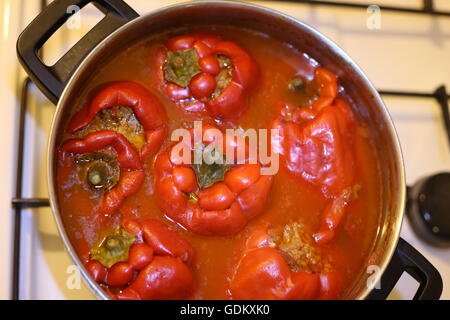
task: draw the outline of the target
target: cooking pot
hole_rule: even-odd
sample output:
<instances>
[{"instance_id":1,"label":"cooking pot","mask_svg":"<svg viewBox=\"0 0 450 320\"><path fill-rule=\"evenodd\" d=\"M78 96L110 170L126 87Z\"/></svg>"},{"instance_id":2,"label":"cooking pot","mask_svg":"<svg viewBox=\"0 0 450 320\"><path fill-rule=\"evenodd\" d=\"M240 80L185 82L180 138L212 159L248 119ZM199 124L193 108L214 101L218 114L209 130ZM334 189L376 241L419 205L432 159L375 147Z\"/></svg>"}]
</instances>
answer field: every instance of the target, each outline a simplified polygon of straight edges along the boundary
<instances>
[{"instance_id":1,"label":"cooking pot","mask_svg":"<svg viewBox=\"0 0 450 320\"><path fill-rule=\"evenodd\" d=\"M55 179L57 147L61 142L61 134L68 119L73 112L79 89L114 52L152 34L185 24L228 24L253 29L267 34L298 47L337 75L348 97L359 106L354 110L368 126L379 152L380 173L382 177L382 197L380 205L380 217L375 240L371 251L367 258L368 271L355 276L354 285L348 290L345 299L386 299L403 272L407 272L421 283L414 299L438 299L442 291L442 280L438 272L420 253L399 237L405 205L405 190L404 167L398 138L391 118L377 91L353 60L339 47L314 29L293 18L270 9L251 4L227 1L192 2L168 7L140 16L122 0L95 0L94 5L106 16L61 58L52 66L46 66L38 56L38 51L50 37L72 14L67 12L69 7L75 5L81 8L92 1L86 0L55 0L37 17L28 26L19 37L17 45L19 60L33 81L40 89L57 107L51 130L48 147L48 185L50 202L61 237L74 263L78 266L87 285L98 298L109 298L95 281L88 274L73 248L62 220L55 189Z\"/></svg>"}]
</instances>

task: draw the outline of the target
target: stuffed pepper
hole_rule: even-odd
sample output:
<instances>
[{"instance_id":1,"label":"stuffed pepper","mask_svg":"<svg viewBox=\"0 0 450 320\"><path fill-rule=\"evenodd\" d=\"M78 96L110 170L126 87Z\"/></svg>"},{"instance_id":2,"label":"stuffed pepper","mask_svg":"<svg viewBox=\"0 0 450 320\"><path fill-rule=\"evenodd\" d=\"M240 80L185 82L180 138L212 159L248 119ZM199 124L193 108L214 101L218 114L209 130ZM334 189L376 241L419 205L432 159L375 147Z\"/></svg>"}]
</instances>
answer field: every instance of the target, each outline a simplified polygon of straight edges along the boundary
<instances>
[{"instance_id":1,"label":"stuffed pepper","mask_svg":"<svg viewBox=\"0 0 450 320\"><path fill-rule=\"evenodd\" d=\"M224 134L222 144L222 152L215 150L218 154L213 155L218 159L222 158L222 161L207 163L204 156L199 164L185 164L178 153L174 151L185 142L181 141L159 155L155 164L155 189L161 209L169 217L193 232L206 235L230 235L239 231L253 218L262 212L269 193L272 182L272 175L261 175L261 166L258 162L252 163L246 159L241 163L226 160L226 154L235 154L242 150L248 150L243 139L237 136ZM203 126L202 131L202 148L206 148L214 143L215 137L207 135L209 129L219 130L211 126ZM188 150L194 154L194 144L190 143Z\"/></svg>"},{"instance_id":2,"label":"stuffed pepper","mask_svg":"<svg viewBox=\"0 0 450 320\"><path fill-rule=\"evenodd\" d=\"M89 133L105 129L117 131L122 134L132 143L133 147L140 151L141 156L156 153L163 141L165 129L166 117L164 109L158 99L148 90L141 85L137 83L129 81L121 81L107 84L98 91L87 105L74 115L67 127L67 133L81 137Z\"/></svg>"},{"instance_id":3,"label":"stuffed pepper","mask_svg":"<svg viewBox=\"0 0 450 320\"><path fill-rule=\"evenodd\" d=\"M173 37L167 41L166 46L162 47L157 51L156 60L159 82L164 93L183 110L189 113L209 115L218 119L228 119L238 117L245 109L245 99L256 77L257 67L249 53L232 41L226 41L214 36L195 34L197 35L186 35Z\"/></svg>"},{"instance_id":4,"label":"stuffed pepper","mask_svg":"<svg viewBox=\"0 0 450 320\"><path fill-rule=\"evenodd\" d=\"M321 227L315 237L318 242L326 243L332 240L338 227L341 223L347 206L359 187L355 181L354 138L356 131L356 123L351 109L345 100L336 97L338 92L337 77L329 71L323 68L317 68L313 84L317 91L315 96L308 105L295 107L289 105L282 107L278 117L272 122L272 128L278 130L278 134L273 137L272 141L274 148L281 156L282 162L289 171L296 176L319 188L325 197L330 199L330 203L323 214Z\"/></svg>"},{"instance_id":5,"label":"stuffed pepper","mask_svg":"<svg viewBox=\"0 0 450 320\"><path fill-rule=\"evenodd\" d=\"M120 206L125 198L137 192L144 180L144 174L138 153L124 136L116 131L106 130L91 133L81 139L71 139L66 141L59 149L58 155L61 166L66 166L71 167L75 165L82 181L94 192L100 193L103 198L99 213L103 216L108 216L115 212Z\"/></svg>"},{"instance_id":6,"label":"stuffed pepper","mask_svg":"<svg viewBox=\"0 0 450 320\"><path fill-rule=\"evenodd\" d=\"M96 282L106 287L108 292L113 298L121 300L147 300L184 299L188 298L192 291L194 282L190 266L193 262L194 254L192 246L178 234L162 222L154 219L149 219L140 221L127 219L122 221L121 225L116 227L112 232L102 239L99 244L90 249L90 259L85 263L85 267Z\"/></svg>"},{"instance_id":7,"label":"stuffed pepper","mask_svg":"<svg viewBox=\"0 0 450 320\"><path fill-rule=\"evenodd\" d=\"M282 227L269 229L264 226L259 226L253 229L247 239L242 256L230 281L230 292L233 299L257 299L266 300L270 299L285 300L336 299L342 285L342 280L340 274L333 270L330 263L330 259L317 248L311 238L305 231L305 226L298 222L291 222Z\"/></svg>"}]
</instances>

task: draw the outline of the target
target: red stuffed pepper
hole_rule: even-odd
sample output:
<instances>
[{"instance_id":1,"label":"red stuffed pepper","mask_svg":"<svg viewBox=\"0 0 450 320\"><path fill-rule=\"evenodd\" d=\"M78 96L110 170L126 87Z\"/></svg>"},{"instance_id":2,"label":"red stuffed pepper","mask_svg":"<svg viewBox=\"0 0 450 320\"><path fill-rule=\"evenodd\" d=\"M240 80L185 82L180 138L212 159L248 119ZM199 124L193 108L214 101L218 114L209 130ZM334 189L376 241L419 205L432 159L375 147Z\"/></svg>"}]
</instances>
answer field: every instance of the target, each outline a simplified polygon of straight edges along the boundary
<instances>
[{"instance_id":1,"label":"red stuffed pepper","mask_svg":"<svg viewBox=\"0 0 450 320\"><path fill-rule=\"evenodd\" d=\"M344 189L352 185L354 178L354 172L353 137L355 133L355 122L350 108L344 100L337 98L334 104L323 108L313 119L302 122L298 122L293 119L289 119L282 116L276 119L272 125L272 129L278 129L279 134L273 138L274 147L283 157L284 163L289 170L309 182L320 187L324 194L331 197L340 195Z\"/></svg>"},{"instance_id":2,"label":"red stuffed pepper","mask_svg":"<svg viewBox=\"0 0 450 320\"><path fill-rule=\"evenodd\" d=\"M100 113L109 111L109 113L100 117L96 124L98 128L115 130L125 135L129 140L133 142L137 140L139 131L142 131L144 143L133 143L134 147L139 147L141 155L154 154L159 148L163 140L164 136L166 117L164 109L158 99L149 91L141 85L137 83L128 81L120 81L107 84L93 98L88 105L78 112L72 119L68 125L67 129L68 133L72 134L86 128ZM134 110L131 115L123 109L130 107Z\"/></svg>"},{"instance_id":3,"label":"red stuffed pepper","mask_svg":"<svg viewBox=\"0 0 450 320\"><path fill-rule=\"evenodd\" d=\"M273 137L272 141L274 149L282 156L282 162L289 171L304 180L320 188L325 196L331 199L323 215L321 228L315 237L318 242L326 243L332 240L338 227L341 223L347 206L352 197L355 186L355 166L353 142L356 129L356 122L350 107L344 100L337 98L337 77L326 69L318 68L315 80L319 96L307 106L295 108L289 106L281 110L280 116L276 118L272 124L272 129L278 129L278 134Z\"/></svg>"},{"instance_id":4,"label":"red stuffed pepper","mask_svg":"<svg viewBox=\"0 0 450 320\"><path fill-rule=\"evenodd\" d=\"M138 154L125 137L116 131L104 130L88 134L82 139L74 139L66 141L59 149L59 158L63 165L72 165L73 161L79 166L89 185L96 190L104 192L100 213L104 215L109 215L115 212L119 207L125 198L137 192L144 179L144 174ZM98 152L109 148L108 147L112 148L113 154L106 152Z\"/></svg>"},{"instance_id":5,"label":"red stuffed pepper","mask_svg":"<svg viewBox=\"0 0 450 320\"><path fill-rule=\"evenodd\" d=\"M157 66L159 70L158 78L163 90L171 100L177 103L184 111L203 114L207 114L219 119L228 119L238 117L245 108L245 97L253 83L256 76L257 67L250 54L236 44L230 41L224 41L217 37L205 35L185 35L171 38L164 47L160 48L156 54Z\"/></svg>"},{"instance_id":6,"label":"red stuffed pepper","mask_svg":"<svg viewBox=\"0 0 450 320\"><path fill-rule=\"evenodd\" d=\"M290 223L280 230L268 230L264 227L256 228L250 235L246 243L243 255L230 282L230 290L232 298L245 300L249 299L276 300L336 299L342 287L342 279L339 273L332 271L330 265L320 254L310 241L302 234L303 226L298 223Z\"/></svg>"},{"instance_id":7,"label":"red stuffed pepper","mask_svg":"<svg viewBox=\"0 0 450 320\"><path fill-rule=\"evenodd\" d=\"M261 175L261 166L257 161L253 164L245 159L240 164L224 162L223 164L214 163L208 164L203 161L201 164L184 164L177 153L172 151L183 143L182 141L160 154L155 163L155 189L161 209L169 217L193 232L206 235L231 235L242 229L248 221L261 213L268 196L272 182L272 176ZM228 154L236 154L240 150L248 150L244 141L238 137L225 134L223 140L223 149ZM204 126L202 133L202 143L210 145L214 142L215 137L207 135L208 129L219 130L209 126ZM192 140L188 151L194 153Z\"/></svg>"},{"instance_id":8,"label":"red stuffed pepper","mask_svg":"<svg viewBox=\"0 0 450 320\"><path fill-rule=\"evenodd\" d=\"M121 300L144 300L187 299L192 292L193 286L193 276L189 266L194 260L194 251L190 244L177 233L158 220L150 219L142 221L124 220L119 228L109 235L96 247L91 249L90 260L84 265L97 283L108 286L108 290L113 298Z\"/></svg>"}]
</instances>

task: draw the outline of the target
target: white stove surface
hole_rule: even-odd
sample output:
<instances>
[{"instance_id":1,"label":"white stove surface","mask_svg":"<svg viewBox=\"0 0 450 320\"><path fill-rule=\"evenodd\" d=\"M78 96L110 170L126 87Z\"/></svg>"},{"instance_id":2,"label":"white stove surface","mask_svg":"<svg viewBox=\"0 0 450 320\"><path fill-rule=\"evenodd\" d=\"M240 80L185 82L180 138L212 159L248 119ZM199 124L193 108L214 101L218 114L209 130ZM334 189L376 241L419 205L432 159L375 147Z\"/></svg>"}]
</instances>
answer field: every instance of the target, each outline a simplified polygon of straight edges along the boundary
<instances>
[{"instance_id":1,"label":"white stove surface","mask_svg":"<svg viewBox=\"0 0 450 320\"><path fill-rule=\"evenodd\" d=\"M365 10L313 6L283 2L251 1L283 12L295 17L314 27L340 45L361 67L378 89L432 92L443 83L450 89L450 18L388 12L381 11L381 30L368 30L366 22L369 15ZM0 217L0 283L11 284L12 262L13 211L10 204L15 191L16 142L17 136L20 86L25 76L18 64L15 53L15 44L18 34L39 11L39 0L0 0L0 49L0 59L2 66L0 89L3 105L0 121L1 150L5 153L0 158L0 175L4 181L0 186L0 205L3 213ZM93 299L94 297L84 285L73 281L72 263L59 236L49 208L23 210L22 233L20 299ZM384 99L392 115L400 138L405 160L407 181L411 186L418 178L442 171L450 171L450 153L438 104L432 99L386 97ZM55 108L32 86L29 111L27 117L23 196L48 198L45 166L47 137ZM436 249L425 244L414 235L405 217L401 236L423 254L441 273L444 283L443 299L450 299L450 249ZM65 27L43 48L46 61L53 61L101 17L95 9L91 7L81 12L81 29L69 29ZM405 276L391 295L390 299L411 299L418 284ZM160 1L128 0L129 5L142 14L163 6L183 1ZM371 4L420 6L421 0L411 0L406 3L402 0L364 1L359 3ZM0 299L10 299L11 285L2 285L0 289ZM440 9L450 10L449 1L435 1Z\"/></svg>"}]
</instances>

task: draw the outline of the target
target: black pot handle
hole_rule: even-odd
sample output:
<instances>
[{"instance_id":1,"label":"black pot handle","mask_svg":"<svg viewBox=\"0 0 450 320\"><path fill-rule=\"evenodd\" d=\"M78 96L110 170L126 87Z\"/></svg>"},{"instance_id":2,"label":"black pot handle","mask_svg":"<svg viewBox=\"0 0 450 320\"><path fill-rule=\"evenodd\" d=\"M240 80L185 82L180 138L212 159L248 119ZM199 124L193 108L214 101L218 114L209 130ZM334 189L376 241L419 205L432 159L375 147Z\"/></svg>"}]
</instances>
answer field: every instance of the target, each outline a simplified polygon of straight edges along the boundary
<instances>
[{"instance_id":1,"label":"black pot handle","mask_svg":"<svg viewBox=\"0 0 450 320\"><path fill-rule=\"evenodd\" d=\"M17 46L17 51L20 62L32 80L47 97L51 101L56 105L65 86L78 65L96 45L112 32L129 21L134 19L139 16L134 10L121 0L55 0L48 5L26 28L21 34L18 39ZM91 2L106 16L81 39L63 56L52 66L45 65L38 55L38 51L44 44L68 19L74 12L70 12L74 5L80 9Z\"/></svg>"},{"instance_id":2,"label":"black pot handle","mask_svg":"<svg viewBox=\"0 0 450 320\"><path fill-rule=\"evenodd\" d=\"M380 288L372 290L367 299L376 300L382 300L386 299L404 272L406 272L419 282L420 286L412 299L417 300L436 300L440 298L443 288L443 284L441 276L437 270L428 260L406 241L400 238L394 254L386 270L383 274L381 278Z\"/></svg>"}]
</instances>

